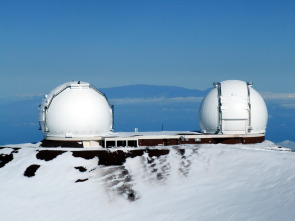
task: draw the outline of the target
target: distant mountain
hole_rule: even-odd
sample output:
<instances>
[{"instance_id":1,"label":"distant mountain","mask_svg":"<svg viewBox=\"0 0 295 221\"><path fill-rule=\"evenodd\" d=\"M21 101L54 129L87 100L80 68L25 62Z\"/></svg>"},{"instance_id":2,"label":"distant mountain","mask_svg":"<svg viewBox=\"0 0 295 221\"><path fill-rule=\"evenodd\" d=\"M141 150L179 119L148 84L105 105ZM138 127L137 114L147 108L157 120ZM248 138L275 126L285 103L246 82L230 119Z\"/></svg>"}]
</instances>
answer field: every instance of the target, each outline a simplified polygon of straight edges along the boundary
<instances>
[{"instance_id":1,"label":"distant mountain","mask_svg":"<svg viewBox=\"0 0 295 221\"><path fill-rule=\"evenodd\" d=\"M168 98L179 97L202 97L206 95L210 89L204 90L193 89L189 89L181 87L173 86L162 86L148 85L141 84L137 85L133 85L116 87L108 88L100 88L99 90L103 93L109 98L111 99L116 98L153 98L164 97Z\"/></svg>"}]
</instances>

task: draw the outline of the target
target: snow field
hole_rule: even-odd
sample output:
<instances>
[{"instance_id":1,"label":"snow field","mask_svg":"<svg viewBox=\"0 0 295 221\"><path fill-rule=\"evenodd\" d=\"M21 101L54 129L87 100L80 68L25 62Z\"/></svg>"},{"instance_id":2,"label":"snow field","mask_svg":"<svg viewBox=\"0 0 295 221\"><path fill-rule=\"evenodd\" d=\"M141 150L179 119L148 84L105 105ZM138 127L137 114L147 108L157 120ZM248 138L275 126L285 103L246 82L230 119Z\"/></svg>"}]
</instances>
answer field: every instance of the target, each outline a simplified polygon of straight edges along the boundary
<instances>
[{"instance_id":1,"label":"snow field","mask_svg":"<svg viewBox=\"0 0 295 221\"><path fill-rule=\"evenodd\" d=\"M295 213L293 208L295 204L295 154L278 147L272 143L267 141L261 144L249 145L208 145L210 144L179 146L186 151L181 153L179 147L169 147L172 151L167 155L150 158L147 154L134 158L128 158L124 165L107 167L98 165L99 158L88 160L73 157L71 152L66 152L49 161L40 160L36 158L37 148L23 147L14 154L14 159L0 169L0 208L1 220L45 220L173 220L279 220L290 221L294 219ZM33 164L41 165L34 176L29 178L23 175L26 168ZM0 149L0 154L9 154L13 150L9 148ZM81 166L87 169L84 173L74 168ZM75 183L79 179L88 179L87 181Z\"/></svg>"}]
</instances>

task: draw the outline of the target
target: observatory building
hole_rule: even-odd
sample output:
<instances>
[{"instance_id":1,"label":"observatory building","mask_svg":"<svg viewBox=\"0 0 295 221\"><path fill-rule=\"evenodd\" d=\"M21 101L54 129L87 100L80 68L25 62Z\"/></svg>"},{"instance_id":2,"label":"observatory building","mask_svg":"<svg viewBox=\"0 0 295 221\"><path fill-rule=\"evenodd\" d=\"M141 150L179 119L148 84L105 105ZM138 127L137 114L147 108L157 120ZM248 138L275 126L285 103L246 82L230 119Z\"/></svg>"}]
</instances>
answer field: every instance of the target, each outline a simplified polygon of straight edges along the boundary
<instances>
[{"instance_id":1,"label":"observatory building","mask_svg":"<svg viewBox=\"0 0 295 221\"><path fill-rule=\"evenodd\" d=\"M263 134L265 133L268 117L267 109L263 99L257 91L252 88L252 83L235 80L229 80L218 83L214 83L215 88L211 90L203 100L199 112L199 122L201 130L204 134Z\"/></svg>"},{"instance_id":2,"label":"observatory building","mask_svg":"<svg viewBox=\"0 0 295 221\"><path fill-rule=\"evenodd\" d=\"M46 94L40 107L39 119L40 127L43 133L45 140L78 141L93 141L101 139L101 137L109 134L113 126L113 113L112 108L104 94L99 91L93 86L87 82L73 81L61 85L52 90L47 96Z\"/></svg>"},{"instance_id":3,"label":"observatory building","mask_svg":"<svg viewBox=\"0 0 295 221\"><path fill-rule=\"evenodd\" d=\"M70 82L60 85L49 93L45 98L40 106L39 123L44 136L41 146L46 147L62 146L67 147L90 147L94 146L111 147L118 147L159 146L205 143L223 143L227 144L242 143L256 143L264 141L268 115L266 106L263 99L256 90L252 89L252 83L247 83L243 81L233 80L222 81L214 84L214 88L205 96L200 107L199 116L200 132L184 131L134 132L113 132L113 112L112 107L105 96L89 83L77 81Z\"/></svg>"}]
</instances>

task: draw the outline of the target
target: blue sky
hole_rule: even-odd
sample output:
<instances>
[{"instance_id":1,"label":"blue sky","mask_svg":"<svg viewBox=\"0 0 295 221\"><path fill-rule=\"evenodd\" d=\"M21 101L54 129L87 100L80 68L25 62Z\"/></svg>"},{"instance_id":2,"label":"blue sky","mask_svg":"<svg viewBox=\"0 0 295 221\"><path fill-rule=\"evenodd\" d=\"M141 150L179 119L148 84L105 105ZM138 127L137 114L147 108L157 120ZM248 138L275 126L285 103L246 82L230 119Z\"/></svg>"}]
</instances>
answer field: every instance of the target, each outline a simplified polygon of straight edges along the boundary
<instances>
[{"instance_id":1,"label":"blue sky","mask_svg":"<svg viewBox=\"0 0 295 221\"><path fill-rule=\"evenodd\" d=\"M24 96L47 93L59 84L72 80L87 81L99 88L137 84L172 85L195 89L206 89L212 86L212 82L230 79L237 79L254 82L254 87L259 91L283 92L287 93L294 92L295 68L295 1L272 0L248 1L163 1L82 1L72 0L24 1L2 0L0 4L0 87L1 97Z\"/></svg>"}]
</instances>

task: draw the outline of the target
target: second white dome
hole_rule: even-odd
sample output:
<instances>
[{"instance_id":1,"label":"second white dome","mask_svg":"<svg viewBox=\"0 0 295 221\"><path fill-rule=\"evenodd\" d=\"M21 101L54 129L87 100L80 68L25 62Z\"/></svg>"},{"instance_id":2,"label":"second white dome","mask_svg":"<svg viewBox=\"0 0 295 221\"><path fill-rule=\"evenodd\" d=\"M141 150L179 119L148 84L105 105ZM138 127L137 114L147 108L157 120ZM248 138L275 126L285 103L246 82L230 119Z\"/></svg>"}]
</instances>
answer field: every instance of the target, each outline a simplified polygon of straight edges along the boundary
<instances>
[{"instance_id":1,"label":"second white dome","mask_svg":"<svg viewBox=\"0 0 295 221\"><path fill-rule=\"evenodd\" d=\"M260 94L256 90L252 88L252 84L236 80L229 80L218 83L214 83L215 87L209 92L203 100L199 112L199 122L202 133L210 133L214 134L218 133L227 134L232 134L265 133L268 116L267 109L264 101Z\"/></svg>"}]
</instances>

